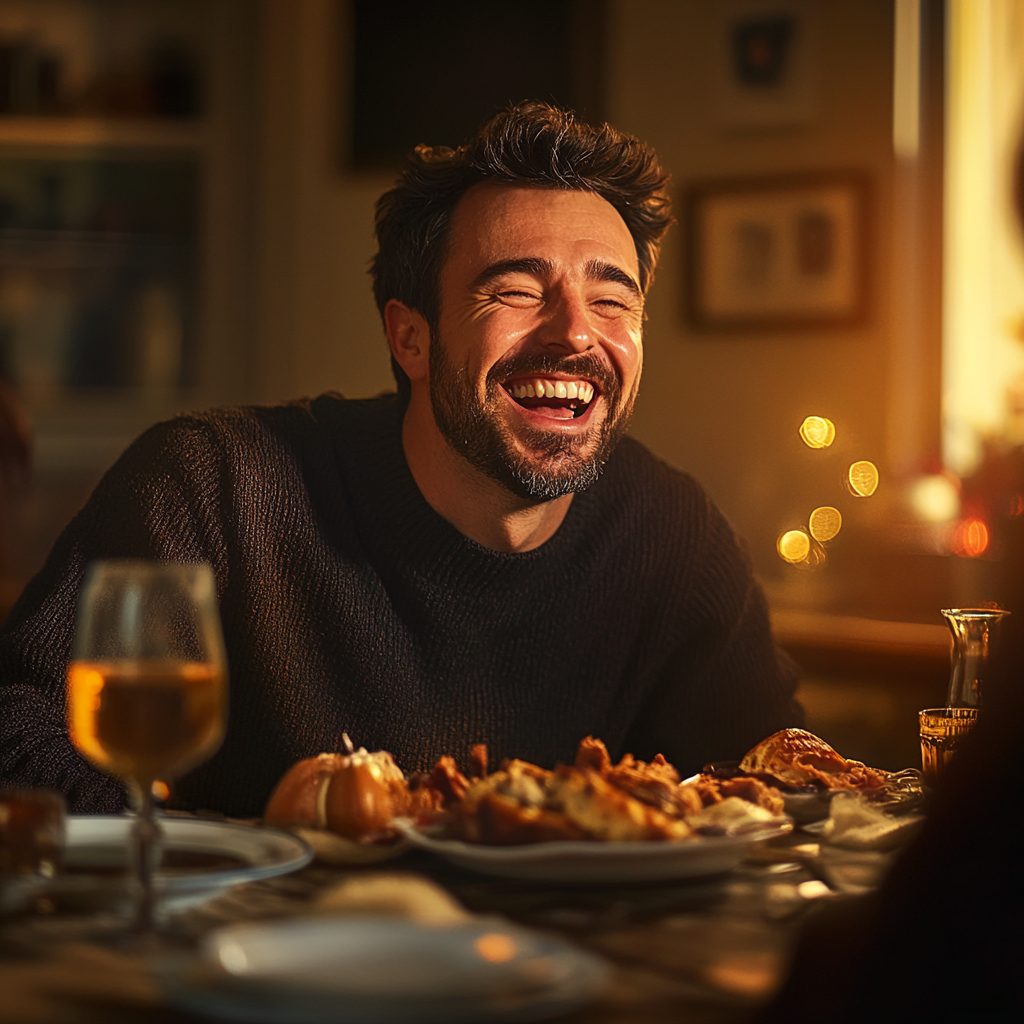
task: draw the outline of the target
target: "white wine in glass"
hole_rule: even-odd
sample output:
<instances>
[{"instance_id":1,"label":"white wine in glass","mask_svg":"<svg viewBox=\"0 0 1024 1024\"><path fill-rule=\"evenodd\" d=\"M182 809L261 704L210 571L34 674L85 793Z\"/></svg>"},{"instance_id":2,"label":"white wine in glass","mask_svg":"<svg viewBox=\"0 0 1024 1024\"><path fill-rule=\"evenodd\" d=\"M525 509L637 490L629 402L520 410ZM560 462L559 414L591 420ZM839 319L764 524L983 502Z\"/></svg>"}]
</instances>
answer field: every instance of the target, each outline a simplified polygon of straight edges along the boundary
<instances>
[{"instance_id":1,"label":"white wine in glass","mask_svg":"<svg viewBox=\"0 0 1024 1024\"><path fill-rule=\"evenodd\" d=\"M154 873L160 830L154 816L152 790L154 782L176 779L208 759L222 742L226 713L226 663L212 571L208 565L110 560L91 564L79 602L72 658L68 670L68 723L72 742L89 761L125 782L138 816L132 831L133 865L139 889L138 925L141 932L152 931L155 910Z\"/></svg>"}]
</instances>

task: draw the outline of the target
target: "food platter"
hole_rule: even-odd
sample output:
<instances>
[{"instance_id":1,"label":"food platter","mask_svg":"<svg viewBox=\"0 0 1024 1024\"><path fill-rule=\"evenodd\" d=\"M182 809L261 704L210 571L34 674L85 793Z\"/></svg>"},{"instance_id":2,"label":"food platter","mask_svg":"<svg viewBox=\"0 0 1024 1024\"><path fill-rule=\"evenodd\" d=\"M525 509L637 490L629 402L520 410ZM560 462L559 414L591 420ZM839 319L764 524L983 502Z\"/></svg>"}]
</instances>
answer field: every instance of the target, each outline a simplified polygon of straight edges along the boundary
<instances>
[{"instance_id":1,"label":"food platter","mask_svg":"<svg viewBox=\"0 0 1024 1024\"><path fill-rule=\"evenodd\" d=\"M306 827L314 825L375 844L383 833L403 835L405 842L464 868L489 875L562 884L625 884L721 875L735 868L756 842L783 834L799 824L827 817L837 791L859 792L885 813L920 796L914 781L847 759L814 734L794 727L777 731L750 749L741 761L709 765L687 780L659 753L647 762L627 752L614 764L605 742L591 735L580 740L573 762L549 768L516 758L504 758L498 771L488 771L491 759L485 744L473 744L464 775L453 755L442 755L430 773L406 777L389 752L350 748L347 755L327 752L298 762L281 779L267 804L266 819Z\"/></svg>"},{"instance_id":2,"label":"food platter","mask_svg":"<svg viewBox=\"0 0 1024 1024\"><path fill-rule=\"evenodd\" d=\"M161 817L159 821L164 833L163 848L200 861L204 856L219 867L163 870L157 871L156 884L163 912L180 911L199 904L237 884L264 879L297 870L312 861L312 851L302 839L281 830L184 817ZM134 819L126 815L82 816L67 817L63 874L51 884L56 895L67 899L114 898L127 891L123 875L117 874L128 862L129 835Z\"/></svg>"},{"instance_id":3,"label":"food platter","mask_svg":"<svg viewBox=\"0 0 1024 1024\"><path fill-rule=\"evenodd\" d=\"M756 842L781 835L791 830L792 824L786 819L776 819L752 830L733 835L699 837L687 840L634 842L595 841L542 842L515 846L491 846L435 837L408 822L400 823L401 829L412 844L462 867L485 874L547 882L587 884L600 883L630 883L702 877L726 873L738 865Z\"/></svg>"},{"instance_id":4,"label":"food platter","mask_svg":"<svg viewBox=\"0 0 1024 1024\"><path fill-rule=\"evenodd\" d=\"M539 934L498 919L480 918L453 926L433 927L398 918L320 918L228 926L208 936L197 956L166 962L160 972L163 989L173 1005L208 1016L257 1024L512 1024L543 1019L573 1010L594 998L607 981L607 966L596 956L551 936Z\"/></svg>"}]
</instances>

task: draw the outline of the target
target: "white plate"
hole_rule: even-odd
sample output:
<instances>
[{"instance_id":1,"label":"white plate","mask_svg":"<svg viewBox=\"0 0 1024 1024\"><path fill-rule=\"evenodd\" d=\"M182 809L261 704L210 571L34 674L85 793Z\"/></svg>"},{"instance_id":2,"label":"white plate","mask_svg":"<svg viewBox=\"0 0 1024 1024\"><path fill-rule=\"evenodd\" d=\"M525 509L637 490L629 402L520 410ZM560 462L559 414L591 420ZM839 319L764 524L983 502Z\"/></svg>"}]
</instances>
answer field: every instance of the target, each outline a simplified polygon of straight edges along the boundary
<instances>
[{"instance_id":1,"label":"white plate","mask_svg":"<svg viewBox=\"0 0 1024 1024\"><path fill-rule=\"evenodd\" d=\"M311 862L313 855L308 845L296 836L273 828L259 828L209 820L160 816L159 821L164 833L163 847L169 849L234 857L242 861L242 865L203 871L157 871L156 882L163 912L175 912L197 905L237 884L276 876L297 870ZM89 870L123 867L127 864L129 834L134 819L126 815L96 816L68 816L66 826L65 867L82 873L61 876L53 883L58 895L86 895L89 888L125 890L123 879L88 875Z\"/></svg>"},{"instance_id":2,"label":"white plate","mask_svg":"<svg viewBox=\"0 0 1024 1024\"><path fill-rule=\"evenodd\" d=\"M770 822L755 830L738 835L699 838L677 841L617 842L585 841L542 842L517 846L493 846L432 838L408 824L402 830L413 844L438 855L460 866L490 875L562 883L627 883L707 876L728 872L738 865L755 842L791 831L791 823L781 820L776 825Z\"/></svg>"},{"instance_id":3,"label":"white plate","mask_svg":"<svg viewBox=\"0 0 1024 1024\"><path fill-rule=\"evenodd\" d=\"M502 920L482 918L451 927L430 927L402 919L374 917L319 918L230 926L213 933L204 942L199 959L168 961L161 972L164 988L171 1003L198 1013L258 1024L504 1024L537 1020L571 1010L593 999L605 984L608 971L603 961L560 940L511 925Z\"/></svg>"}]
</instances>

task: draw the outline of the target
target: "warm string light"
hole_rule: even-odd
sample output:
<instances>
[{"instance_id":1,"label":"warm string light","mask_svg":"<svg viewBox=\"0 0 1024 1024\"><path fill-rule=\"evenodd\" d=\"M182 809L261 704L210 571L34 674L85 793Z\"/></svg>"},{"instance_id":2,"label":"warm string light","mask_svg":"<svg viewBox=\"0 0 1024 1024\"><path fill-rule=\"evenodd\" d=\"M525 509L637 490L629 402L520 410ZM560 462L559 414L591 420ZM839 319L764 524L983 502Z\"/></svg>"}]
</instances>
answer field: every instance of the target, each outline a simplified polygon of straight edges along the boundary
<instances>
[{"instance_id":1,"label":"warm string light","mask_svg":"<svg viewBox=\"0 0 1024 1024\"><path fill-rule=\"evenodd\" d=\"M824 506L815 509L809 516L809 530L812 537L820 543L825 543L832 540L840 531L842 524L842 516L838 509L830 506Z\"/></svg>"},{"instance_id":2,"label":"warm string light","mask_svg":"<svg viewBox=\"0 0 1024 1024\"><path fill-rule=\"evenodd\" d=\"M835 539L842 527L841 511L833 506L819 506L809 514L806 526L786 530L779 535L776 546L780 558L794 566L817 566L825 561L824 545ZM936 524L951 521L960 511L959 481L951 474L944 473L920 478L909 492L910 504L920 520ZM979 515L968 515L953 527L946 544L948 552L964 558L980 558L991 550L991 534L988 524ZM867 498L876 493L880 477L878 467L869 460L858 460L848 466L843 481L846 491L855 498ZM803 443L813 451L830 447L836 439L836 428L831 420L824 416L812 415L804 418L798 432ZM1013 494L1009 500L1008 516L1024 515L1024 496Z\"/></svg>"},{"instance_id":3,"label":"warm string light","mask_svg":"<svg viewBox=\"0 0 1024 1024\"><path fill-rule=\"evenodd\" d=\"M802 530L789 530L782 534L777 541L777 549L781 558L791 564L798 564L806 561L811 549L811 540L807 533Z\"/></svg>"},{"instance_id":4,"label":"warm string light","mask_svg":"<svg viewBox=\"0 0 1024 1024\"><path fill-rule=\"evenodd\" d=\"M911 509L918 520L924 523L939 525L951 522L960 514L960 499L959 480L947 472L922 476L916 479L909 488L908 498Z\"/></svg>"},{"instance_id":5,"label":"warm string light","mask_svg":"<svg viewBox=\"0 0 1024 1024\"><path fill-rule=\"evenodd\" d=\"M835 539L842 527L842 514L836 507L826 505L815 508L809 515L806 528L790 529L782 533L777 540L777 550L780 557L789 564L815 566L825 562L824 545ZM851 463L843 480L847 490L855 497L870 497L877 489L879 481L878 469L871 461L863 460ZM825 416L811 415L804 418L798 430L800 438L809 449L822 449L830 447L837 437L834 422Z\"/></svg>"},{"instance_id":6,"label":"warm string light","mask_svg":"<svg viewBox=\"0 0 1024 1024\"><path fill-rule=\"evenodd\" d=\"M989 548L990 537L989 530L984 520L976 516L971 516L958 524L954 530L950 540L950 547L953 552L962 557L977 558L983 555Z\"/></svg>"},{"instance_id":7,"label":"warm string light","mask_svg":"<svg viewBox=\"0 0 1024 1024\"><path fill-rule=\"evenodd\" d=\"M492 963L501 963L513 960L518 953L518 946L508 935L497 932L480 935L473 944L478 955L483 959Z\"/></svg>"},{"instance_id":8,"label":"warm string light","mask_svg":"<svg viewBox=\"0 0 1024 1024\"><path fill-rule=\"evenodd\" d=\"M809 416L804 419L799 429L799 435L807 446L814 449L829 447L834 441L836 433L835 427L832 421L826 418L817 416Z\"/></svg>"},{"instance_id":9,"label":"warm string light","mask_svg":"<svg viewBox=\"0 0 1024 1024\"><path fill-rule=\"evenodd\" d=\"M879 482L879 474L877 468L872 462L864 460L855 462L849 467L846 480L848 490L856 497L868 497L875 493Z\"/></svg>"}]
</instances>

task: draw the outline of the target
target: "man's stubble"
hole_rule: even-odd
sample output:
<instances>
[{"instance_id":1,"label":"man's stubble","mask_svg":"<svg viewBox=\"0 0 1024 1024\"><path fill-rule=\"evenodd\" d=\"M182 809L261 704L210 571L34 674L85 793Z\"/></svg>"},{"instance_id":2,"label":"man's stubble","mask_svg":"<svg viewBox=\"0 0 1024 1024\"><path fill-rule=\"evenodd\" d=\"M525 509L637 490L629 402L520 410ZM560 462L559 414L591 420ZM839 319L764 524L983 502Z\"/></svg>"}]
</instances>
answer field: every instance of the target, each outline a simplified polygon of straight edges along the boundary
<instances>
[{"instance_id":1,"label":"man's stubble","mask_svg":"<svg viewBox=\"0 0 1024 1024\"><path fill-rule=\"evenodd\" d=\"M430 394L435 422L451 448L476 468L520 498L536 501L548 501L585 490L598 479L605 464L628 427L639 379L624 399L619 378L595 355L586 352L569 358L540 354L530 357L512 357L494 364L487 376L485 398L481 403L464 369L455 369L433 330L429 354ZM516 439L502 423L497 413L502 381L514 375L546 375L561 372L595 382L606 403L607 413L600 424L583 435L567 436L554 432L525 428Z\"/></svg>"}]
</instances>

